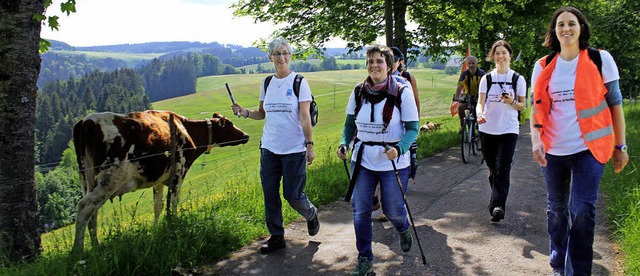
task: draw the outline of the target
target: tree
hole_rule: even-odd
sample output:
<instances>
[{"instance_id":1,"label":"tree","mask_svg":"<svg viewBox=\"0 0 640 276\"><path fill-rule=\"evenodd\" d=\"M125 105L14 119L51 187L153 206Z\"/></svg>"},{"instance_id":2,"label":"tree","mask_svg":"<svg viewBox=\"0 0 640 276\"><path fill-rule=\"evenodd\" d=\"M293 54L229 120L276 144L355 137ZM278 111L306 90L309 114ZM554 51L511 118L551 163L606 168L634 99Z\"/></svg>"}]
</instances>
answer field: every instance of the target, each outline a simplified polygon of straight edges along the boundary
<instances>
[{"instance_id":1,"label":"tree","mask_svg":"<svg viewBox=\"0 0 640 276\"><path fill-rule=\"evenodd\" d=\"M35 112L37 92L37 82L41 59L39 55L41 22L33 19L34 14L42 15L44 11L44 0L25 0L21 1L0 1L0 72L0 145L0 216L0 254L10 262L31 261L41 254L40 234L38 230L38 220L34 171L35 160L34 153Z\"/></svg>"},{"instance_id":2,"label":"tree","mask_svg":"<svg viewBox=\"0 0 640 276\"><path fill-rule=\"evenodd\" d=\"M380 35L386 35L387 46L398 46L401 51L406 54L406 50L414 46L411 32L406 30L406 16L407 9L413 7L408 0L301 0L297 1L283 0L266 1L258 0L241 0L232 6L235 10L234 14L240 16L252 16L257 21L265 22L270 21L276 24L283 24L288 25L271 34L275 36L283 36L299 47L296 51L297 55L304 57L314 54L321 56L325 43L334 37L337 37L350 42L349 46L352 50L357 51L374 42ZM260 43L265 47L266 41L262 40Z\"/></svg>"}]
</instances>

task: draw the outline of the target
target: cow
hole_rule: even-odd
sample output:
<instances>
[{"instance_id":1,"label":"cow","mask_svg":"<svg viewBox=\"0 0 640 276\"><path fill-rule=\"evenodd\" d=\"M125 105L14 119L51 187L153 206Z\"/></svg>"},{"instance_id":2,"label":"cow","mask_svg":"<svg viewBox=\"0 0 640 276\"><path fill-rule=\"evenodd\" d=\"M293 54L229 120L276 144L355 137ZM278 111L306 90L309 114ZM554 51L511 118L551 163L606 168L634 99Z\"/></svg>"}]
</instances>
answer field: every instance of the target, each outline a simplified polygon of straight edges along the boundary
<instances>
[{"instance_id":1,"label":"cow","mask_svg":"<svg viewBox=\"0 0 640 276\"><path fill-rule=\"evenodd\" d=\"M72 253L82 252L84 245L84 234L87 224L92 244L98 244L97 233L97 222L98 210L108 199L112 201L116 196L121 198L126 193L145 188L153 188L155 222L157 222L163 208L162 194L165 185L169 186L170 173L174 170L175 193L171 193L171 212L176 213L180 187L187 172L197 157L214 146L232 146L246 143L250 139L248 135L236 127L225 117L215 113L211 119L199 120L192 120L169 111L148 110L141 112L133 112L126 115L107 112L91 114L76 123L73 129L73 141L76 153L83 196L77 205L76 232ZM170 171L171 140L169 120L172 114L175 127L175 167Z\"/></svg>"}]
</instances>

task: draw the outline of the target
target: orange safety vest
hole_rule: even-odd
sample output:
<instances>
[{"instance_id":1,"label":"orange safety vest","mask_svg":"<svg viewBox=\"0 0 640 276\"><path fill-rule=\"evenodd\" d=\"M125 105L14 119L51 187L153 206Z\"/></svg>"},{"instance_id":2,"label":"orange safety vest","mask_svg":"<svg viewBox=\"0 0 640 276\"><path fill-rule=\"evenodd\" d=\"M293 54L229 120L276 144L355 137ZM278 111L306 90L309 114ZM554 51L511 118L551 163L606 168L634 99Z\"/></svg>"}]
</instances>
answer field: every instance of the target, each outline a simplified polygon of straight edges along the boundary
<instances>
[{"instance_id":1,"label":"orange safety vest","mask_svg":"<svg viewBox=\"0 0 640 276\"><path fill-rule=\"evenodd\" d=\"M580 51L574 87L574 94L577 116L583 139L591 152L600 163L606 163L612 157L614 146L614 137L611 113L605 97L607 90L597 67L589 57L587 49ZM535 127L539 129L542 141L545 146L545 151L549 150L551 142L550 138L545 132L545 127L548 123L551 106L551 100L547 89L559 55L555 56L547 67L546 56L538 60L543 69L536 82L534 92L534 117L536 121Z\"/></svg>"}]
</instances>

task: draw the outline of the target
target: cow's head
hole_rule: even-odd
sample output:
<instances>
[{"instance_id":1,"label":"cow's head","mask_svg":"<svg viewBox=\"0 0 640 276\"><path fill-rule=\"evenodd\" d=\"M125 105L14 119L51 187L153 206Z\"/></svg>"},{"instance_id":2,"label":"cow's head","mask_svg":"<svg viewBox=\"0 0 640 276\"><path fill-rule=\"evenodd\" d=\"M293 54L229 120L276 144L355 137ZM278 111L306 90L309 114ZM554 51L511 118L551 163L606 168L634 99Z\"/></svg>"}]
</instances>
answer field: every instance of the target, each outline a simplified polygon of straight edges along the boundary
<instances>
[{"instance_id":1,"label":"cow's head","mask_svg":"<svg viewBox=\"0 0 640 276\"><path fill-rule=\"evenodd\" d=\"M227 146L233 146L241 144L245 144L249 139L249 135L238 128L234 126L232 122L224 116L221 115L216 112L212 115L213 133L213 143L218 146L222 147Z\"/></svg>"}]
</instances>

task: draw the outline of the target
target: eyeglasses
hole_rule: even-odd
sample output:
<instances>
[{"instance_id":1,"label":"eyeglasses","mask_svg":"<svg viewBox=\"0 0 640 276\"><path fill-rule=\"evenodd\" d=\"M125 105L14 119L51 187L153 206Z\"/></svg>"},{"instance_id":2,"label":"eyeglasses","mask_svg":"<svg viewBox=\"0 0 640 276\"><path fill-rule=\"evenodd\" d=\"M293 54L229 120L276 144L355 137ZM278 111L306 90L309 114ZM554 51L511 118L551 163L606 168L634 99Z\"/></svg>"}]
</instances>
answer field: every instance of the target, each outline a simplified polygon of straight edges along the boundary
<instances>
[{"instance_id":1,"label":"eyeglasses","mask_svg":"<svg viewBox=\"0 0 640 276\"><path fill-rule=\"evenodd\" d=\"M290 53L286 52L275 52L271 54L273 55L271 56L279 58L280 57L285 57L290 55Z\"/></svg>"}]
</instances>

